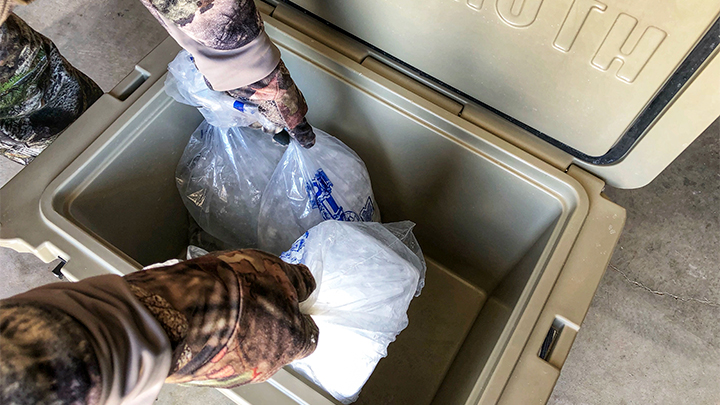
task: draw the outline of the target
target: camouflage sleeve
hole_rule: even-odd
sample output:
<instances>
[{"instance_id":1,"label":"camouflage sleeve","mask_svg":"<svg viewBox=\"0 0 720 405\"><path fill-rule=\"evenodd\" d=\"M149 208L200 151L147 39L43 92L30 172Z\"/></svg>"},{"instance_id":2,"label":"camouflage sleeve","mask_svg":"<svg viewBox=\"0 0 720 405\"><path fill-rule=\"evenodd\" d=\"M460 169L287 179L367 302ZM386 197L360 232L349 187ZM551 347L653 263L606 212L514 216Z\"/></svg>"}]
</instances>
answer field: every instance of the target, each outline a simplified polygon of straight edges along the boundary
<instances>
[{"instance_id":1,"label":"camouflage sleeve","mask_svg":"<svg viewBox=\"0 0 720 405\"><path fill-rule=\"evenodd\" d=\"M203 46L218 50L230 50L240 48L248 44L260 36L263 31L262 21L253 0L141 0L154 16L160 20L164 25L168 22L179 27L183 33Z\"/></svg>"},{"instance_id":2,"label":"camouflage sleeve","mask_svg":"<svg viewBox=\"0 0 720 405\"><path fill-rule=\"evenodd\" d=\"M280 59L280 54L265 32L262 21L253 0L140 0L179 43L193 55L197 66L213 89L226 92L244 103L251 103L258 106L260 112L280 129L285 129L305 147L311 147L314 143L315 136L305 117L307 110L307 103Z\"/></svg>"},{"instance_id":3,"label":"camouflage sleeve","mask_svg":"<svg viewBox=\"0 0 720 405\"><path fill-rule=\"evenodd\" d=\"M76 283L52 283L0 301L0 349L2 353L0 364L0 404L93 404L150 403L155 400L170 369L171 352L168 338L159 323L139 301L122 278L115 275L106 275L86 279Z\"/></svg>"},{"instance_id":4,"label":"camouflage sleeve","mask_svg":"<svg viewBox=\"0 0 720 405\"><path fill-rule=\"evenodd\" d=\"M0 301L0 404L76 403L97 404L152 403L164 382L227 388L244 384L264 381L284 366L313 352L317 344L318 330L312 319L299 311L299 302L308 298L315 288L315 281L306 266L287 264L275 256L254 249L211 254L171 266L150 269L129 274L123 278L113 275L94 277L75 283L54 283Z\"/></svg>"},{"instance_id":5,"label":"camouflage sleeve","mask_svg":"<svg viewBox=\"0 0 720 405\"><path fill-rule=\"evenodd\" d=\"M97 358L86 331L81 324L65 313L51 307L44 308L35 304L0 304L0 350L2 357L0 364L0 404L72 404L99 404L102 393L102 386L100 370Z\"/></svg>"},{"instance_id":6,"label":"camouflage sleeve","mask_svg":"<svg viewBox=\"0 0 720 405\"><path fill-rule=\"evenodd\" d=\"M299 302L305 300L315 288L314 278L305 266L287 264L274 255L254 250L214 253L168 267L150 269L125 276L126 280L144 305L160 320L170 339L173 350L173 363L167 382L227 388L245 384L264 381L293 360L305 357L315 350L319 330L310 317L299 312Z\"/></svg>"}]
</instances>

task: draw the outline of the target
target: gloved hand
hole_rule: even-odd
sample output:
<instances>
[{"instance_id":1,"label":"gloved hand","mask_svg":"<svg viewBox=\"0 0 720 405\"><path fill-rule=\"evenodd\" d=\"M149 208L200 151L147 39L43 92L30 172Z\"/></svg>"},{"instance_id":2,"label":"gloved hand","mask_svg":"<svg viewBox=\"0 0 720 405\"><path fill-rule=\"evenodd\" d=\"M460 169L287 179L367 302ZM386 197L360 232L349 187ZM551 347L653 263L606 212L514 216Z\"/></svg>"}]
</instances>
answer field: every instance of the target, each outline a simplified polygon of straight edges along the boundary
<instances>
[{"instance_id":1,"label":"gloved hand","mask_svg":"<svg viewBox=\"0 0 720 405\"><path fill-rule=\"evenodd\" d=\"M254 249L210 254L174 265L151 268L121 277L111 274L84 279L76 283L52 283L0 301L0 346L3 352L0 367L0 403L30 404L45 403L152 403L165 382L228 388L248 383L264 381L286 364L307 356L315 350L318 339L318 328L309 316L300 313L298 302L307 299L317 285L306 266L287 264L275 256Z\"/></svg>"},{"instance_id":2,"label":"gloved hand","mask_svg":"<svg viewBox=\"0 0 720 405\"><path fill-rule=\"evenodd\" d=\"M227 388L253 382L265 381L282 367L313 352L317 344L318 330L313 320L300 312L298 303L308 298L317 286L307 266L287 264L276 256L256 250L245 250L214 253L167 267L154 268L129 274L124 277L132 292L160 323L170 339L173 352L173 361L167 382Z\"/></svg>"},{"instance_id":3,"label":"gloved hand","mask_svg":"<svg viewBox=\"0 0 720 405\"><path fill-rule=\"evenodd\" d=\"M305 118L308 108L303 95L295 84L282 60L272 73L265 78L250 85L225 92L244 103L251 103L257 105L260 113L280 128L287 129L290 135L294 138L304 147L309 148L313 146L315 141L315 134Z\"/></svg>"},{"instance_id":4,"label":"gloved hand","mask_svg":"<svg viewBox=\"0 0 720 405\"><path fill-rule=\"evenodd\" d=\"M285 129L301 144L308 148L314 145L315 136L305 117L307 105L302 94L295 84L280 57L279 51L266 34L259 14L252 0L206 0L195 2L173 2L166 0L141 0L180 45L191 53L198 69L205 77L211 88L217 91L223 91L242 102L256 105L260 113L276 126L278 130Z\"/></svg>"}]
</instances>

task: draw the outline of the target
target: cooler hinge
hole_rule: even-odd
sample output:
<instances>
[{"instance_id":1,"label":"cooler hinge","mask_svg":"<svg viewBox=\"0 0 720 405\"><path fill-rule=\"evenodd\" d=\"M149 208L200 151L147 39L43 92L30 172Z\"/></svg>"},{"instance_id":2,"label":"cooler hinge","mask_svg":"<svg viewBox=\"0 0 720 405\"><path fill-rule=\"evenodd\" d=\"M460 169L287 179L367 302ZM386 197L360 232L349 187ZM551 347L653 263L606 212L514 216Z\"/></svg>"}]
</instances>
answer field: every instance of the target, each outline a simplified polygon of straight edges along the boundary
<instances>
[{"instance_id":1,"label":"cooler hinge","mask_svg":"<svg viewBox=\"0 0 720 405\"><path fill-rule=\"evenodd\" d=\"M376 50L340 32L314 17L278 0L266 0L261 11L358 63L364 67L440 107L487 131L566 172L574 160L571 155L556 148L487 109L455 92L446 88Z\"/></svg>"}]
</instances>

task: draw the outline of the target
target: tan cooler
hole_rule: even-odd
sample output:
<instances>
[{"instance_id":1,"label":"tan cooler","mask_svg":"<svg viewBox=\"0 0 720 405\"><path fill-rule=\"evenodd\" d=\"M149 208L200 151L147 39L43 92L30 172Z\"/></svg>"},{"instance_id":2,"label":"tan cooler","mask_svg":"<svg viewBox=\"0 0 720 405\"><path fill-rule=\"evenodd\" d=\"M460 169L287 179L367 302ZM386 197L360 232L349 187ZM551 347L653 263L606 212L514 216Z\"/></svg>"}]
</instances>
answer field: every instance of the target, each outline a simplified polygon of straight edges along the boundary
<instances>
[{"instance_id":1,"label":"tan cooler","mask_svg":"<svg viewBox=\"0 0 720 405\"><path fill-rule=\"evenodd\" d=\"M297 0L295 4L259 4L269 33L310 105L309 122L340 138L365 159L384 221L412 220L430 266L423 294L411 303L409 327L394 342L361 393L358 404L444 405L546 403L619 238L626 212L601 194L605 184L623 188L641 187L651 181L720 114L720 59L718 55L720 2L704 0L392 0ZM188 216L175 185L174 171L190 135L203 118L195 108L175 103L163 90L165 69L180 48L169 38L138 64L134 72L96 103L51 146L1 190L0 245L33 253L47 262L60 258L67 263L61 270L71 281L108 272L122 274L177 256L188 244ZM223 392L239 404L316 405L336 403L326 394L286 369L267 382Z\"/></svg>"}]
</instances>

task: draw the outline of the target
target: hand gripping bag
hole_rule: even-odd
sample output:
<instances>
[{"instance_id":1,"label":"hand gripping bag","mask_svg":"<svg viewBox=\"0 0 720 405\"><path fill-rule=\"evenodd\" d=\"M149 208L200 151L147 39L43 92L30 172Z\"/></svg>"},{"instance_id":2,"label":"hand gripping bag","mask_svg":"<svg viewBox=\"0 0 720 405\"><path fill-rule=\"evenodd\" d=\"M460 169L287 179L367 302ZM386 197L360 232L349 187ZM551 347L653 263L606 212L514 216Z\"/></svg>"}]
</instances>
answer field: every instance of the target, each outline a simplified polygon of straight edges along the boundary
<instances>
[{"instance_id":1,"label":"hand gripping bag","mask_svg":"<svg viewBox=\"0 0 720 405\"><path fill-rule=\"evenodd\" d=\"M422 253L411 231L414 224L408 221L384 225L379 223L326 221L305 232L281 258L287 262L306 264L315 278L318 287L309 298L300 304L301 311L312 316L320 331L317 348L310 356L292 363L291 367L345 404L355 401L360 391L381 358L386 356L388 346L408 324L407 311L412 298L419 294L423 284L426 268Z\"/></svg>"}]
</instances>

